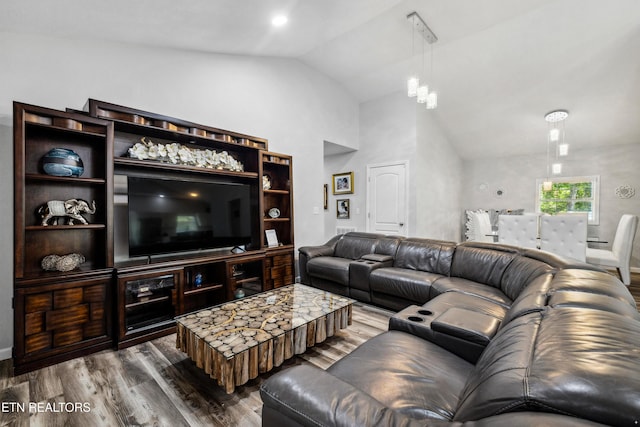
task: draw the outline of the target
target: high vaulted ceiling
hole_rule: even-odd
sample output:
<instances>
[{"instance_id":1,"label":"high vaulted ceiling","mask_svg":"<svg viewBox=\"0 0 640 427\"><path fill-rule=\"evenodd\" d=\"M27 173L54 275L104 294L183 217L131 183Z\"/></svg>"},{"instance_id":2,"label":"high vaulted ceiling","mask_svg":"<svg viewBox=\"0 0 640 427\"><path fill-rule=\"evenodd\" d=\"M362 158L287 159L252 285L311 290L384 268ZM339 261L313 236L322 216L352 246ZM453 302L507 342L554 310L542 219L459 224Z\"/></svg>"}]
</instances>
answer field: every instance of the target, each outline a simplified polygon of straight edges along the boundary
<instances>
[{"instance_id":1,"label":"high vaulted ceiling","mask_svg":"<svg viewBox=\"0 0 640 427\"><path fill-rule=\"evenodd\" d=\"M420 112L434 117L462 157L471 158L543 153L546 147L544 113L554 109L568 109L571 114L566 124L567 138L573 149L640 143L640 0L221 0L109 0L19 0L0 4L0 31L36 33L60 37L99 39L210 52L295 58L332 77L361 102L403 90L412 67L420 67L422 50L419 38L412 58L412 28L405 15L416 10L440 39L433 46L433 76L430 83L440 93L438 110ZM276 13L287 13L290 22L282 28L273 28L269 22Z\"/></svg>"}]
</instances>

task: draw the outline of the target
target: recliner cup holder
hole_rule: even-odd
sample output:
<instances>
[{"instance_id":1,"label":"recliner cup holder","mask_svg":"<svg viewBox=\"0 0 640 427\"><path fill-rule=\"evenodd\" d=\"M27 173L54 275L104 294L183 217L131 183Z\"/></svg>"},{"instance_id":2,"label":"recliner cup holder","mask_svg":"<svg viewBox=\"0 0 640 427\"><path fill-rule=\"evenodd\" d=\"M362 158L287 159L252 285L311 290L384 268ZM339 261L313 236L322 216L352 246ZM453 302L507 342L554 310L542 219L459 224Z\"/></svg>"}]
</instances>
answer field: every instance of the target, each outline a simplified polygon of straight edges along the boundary
<instances>
[{"instance_id":1,"label":"recliner cup holder","mask_svg":"<svg viewBox=\"0 0 640 427\"><path fill-rule=\"evenodd\" d=\"M422 322L425 320L421 317L417 316L410 316L407 318L411 321L418 322Z\"/></svg>"},{"instance_id":2,"label":"recliner cup holder","mask_svg":"<svg viewBox=\"0 0 640 427\"><path fill-rule=\"evenodd\" d=\"M419 310L418 309L418 313L422 315L429 316L433 315L433 312L429 310L423 309Z\"/></svg>"}]
</instances>

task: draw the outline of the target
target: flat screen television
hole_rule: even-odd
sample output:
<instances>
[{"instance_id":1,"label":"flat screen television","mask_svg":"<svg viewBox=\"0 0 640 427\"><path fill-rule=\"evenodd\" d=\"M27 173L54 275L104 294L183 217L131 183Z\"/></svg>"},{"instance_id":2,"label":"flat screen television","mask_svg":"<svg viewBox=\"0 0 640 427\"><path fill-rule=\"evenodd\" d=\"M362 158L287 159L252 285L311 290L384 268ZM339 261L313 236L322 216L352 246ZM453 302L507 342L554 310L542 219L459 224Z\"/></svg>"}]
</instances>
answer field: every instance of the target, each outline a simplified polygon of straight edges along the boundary
<instances>
[{"instance_id":1,"label":"flat screen television","mask_svg":"<svg viewBox=\"0 0 640 427\"><path fill-rule=\"evenodd\" d=\"M128 207L128 223L129 257L232 247L251 243L252 228L251 188L249 184L244 184L151 178L128 176L127 181Z\"/></svg>"}]
</instances>

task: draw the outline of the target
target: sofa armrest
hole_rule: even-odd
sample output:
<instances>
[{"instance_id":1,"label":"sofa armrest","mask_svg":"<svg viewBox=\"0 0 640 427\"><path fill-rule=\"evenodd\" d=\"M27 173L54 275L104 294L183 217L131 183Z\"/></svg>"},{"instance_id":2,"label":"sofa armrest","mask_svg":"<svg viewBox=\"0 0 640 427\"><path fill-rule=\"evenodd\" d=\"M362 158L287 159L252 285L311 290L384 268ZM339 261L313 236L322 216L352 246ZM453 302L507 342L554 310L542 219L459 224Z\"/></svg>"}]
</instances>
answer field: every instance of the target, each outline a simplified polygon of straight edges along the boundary
<instances>
[{"instance_id":1,"label":"sofa armrest","mask_svg":"<svg viewBox=\"0 0 640 427\"><path fill-rule=\"evenodd\" d=\"M389 321L389 330L395 330L402 331L435 343L462 358L475 364L489 342L497 332L501 322L498 318L481 313L455 307L450 307L441 311L436 307L422 307L411 305L391 317Z\"/></svg>"},{"instance_id":2,"label":"sofa armrest","mask_svg":"<svg viewBox=\"0 0 640 427\"><path fill-rule=\"evenodd\" d=\"M341 426L400 425L409 427L418 426L424 426L424 420L411 419L385 406L374 398L349 384L318 368L308 365L301 365L277 373L261 384L260 393L264 406L274 410L279 414L300 425L307 426Z\"/></svg>"},{"instance_id":3,"label":"sofa armrest","mask_svg":"<svg viewBox=\"0 0 640 427\"><path fill-rule=\"evenodd\" d=\"M379 254L366 254L361 257L361 259L380 263L388 263L390 264L384 266L390 266L393 260L393 257L389 255Z\"/></svg>"},{"instance_id":4,"label":"sofa armrest","mask_svg":"<svg viewBox=\"0 0 640 427\"><path fill-rule=\"evenodd\" d=\"M341 239L343 235L335 236L323 245L315 246L305 246L298 249L299 253L298 259L300 279L301 283L306 284L310 284L310 278L307 269L307 264L310 259L322 256L333 256L335 249L336 243Z\"/></svg>"},{"instance_id":5,"label":"sofa armrest","mask_svg":"<svg viewBox=\"0 0 640 427\"><path fill-rule=\"evenodd\" d=\"M433 330L431 328L431 324L434 314L432 311L416 305L411 305L393 315L389 320L388 330L395 330L404 332L429 341L435 342Z\"/></svg>"},{"instance_id":6,"label":"sofa armrest","mask_svg":"<svg viewBox=\"0 0 640 427\"><path fill-rule=\"evenodd\" d=\"M365 302L371 302L370 282L369 284L371 272L379 268L390 267L393 265L393 257L387 255L373 254L366 254L359 259L351 262L349 266L349 285L352 291L351 296Z\"/></svg>"},{"instance_id":7,"label":"sofa armrest","mask_svg":"<svg viewBox=\"0 0 640 427\"><path fill-rule=\"evenodd\" d=\"M322 246L307 246L299 248L299 253L305 255L309 259L321 256L333 256L334 251L333 247L321 245Z\"/></svg>"},{"instance_id":8,"label":"sofa armrest","mask_svg":"<svg viewBox=\"0 0 640 427\"><path fill-rule=\"evenodd\" d=\"M299 248L299 253L306 256L309 259L319 256L333 256L335 251L336 244L344 235L336 235L328 241L322 245L314 246L306 246Z\"/></svg>"},{"instance_id":9,"label":"sofa armrest","mask_svg":"<svg viewBox=\"0 0 640 427\"><path fill-rule=\"evenodd\" d=\"M476 344L486 346L496 333L501 323L499 319L485 314L460 308L452 307L434 319L431 323L431 327L434 331L455 337Z\"/></svg>"}]
</instances>

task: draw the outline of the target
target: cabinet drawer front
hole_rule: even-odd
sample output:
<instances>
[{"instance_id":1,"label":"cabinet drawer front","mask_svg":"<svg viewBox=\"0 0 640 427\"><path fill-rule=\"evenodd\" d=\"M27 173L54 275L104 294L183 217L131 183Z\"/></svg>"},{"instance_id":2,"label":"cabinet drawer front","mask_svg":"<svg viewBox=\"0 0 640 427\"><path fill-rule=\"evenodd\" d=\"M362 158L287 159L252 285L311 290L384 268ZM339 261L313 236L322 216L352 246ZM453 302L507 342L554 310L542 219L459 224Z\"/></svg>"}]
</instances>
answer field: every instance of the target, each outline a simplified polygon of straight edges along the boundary
<instances>
[{"instance_id":1,"label":"cabinet drawer front","mask_svg":"<svg viewBox=\"0 0 640 427\"><path fill-rule=\"evenodd\" d=\"M23 324L15 330L23 331L23 336L16 336L16 355L18 359L24 354L30 357L45 358L52 352L58 353L67 349L72 349L84 341L101 337L110 341L109 324L109 299L107 293L111 282L111 278L101 278L67 283L39 285L18 290L16 296L18 301L22 299L24 303L24 311L21 318L16 318L16 322Z\"/></svg>"},{"instance_id":2,"label":"cabinet drawer front","mask_svg":"<svg viewBox=\"0 0 640 427\"><path fill-rule=\"evenodd\" d=\"M48 331L65 328L78 324L86 323L89 319L89 311L87 303L62 309L50 311L46 313L46 319L45 326Z\"/></svg>"},{"instance_id":3,"label":"cabinet drawer front","mask_svg":"<svg viewBox=\"0 0 640 427\"><path fill-rule=\"evenodd\" d=\"M74 306L83 303L83 288L72 288L53 292L54 303L54 307L57 309Z\"/></svg>"},{"instance_id":4,"label":"cabinet drawer front","mask_svg":"<svg viewBox=\"0 0 640 427\"><path fill-rule=\"evenodd\" d=\"M44 312L52 309L53 305L53 296L51 292L46 292L48 293L43 293L31 295L26 296L25 301L25 312L27 313Z\"/></svg>"},{"instance_id":5,"label":"cabinet drawer front","mask_svg":"<svg viewBox=\"0 0 640 427\"><path fill-rule=\"evenodd\" d=\"M285 255L278 255L273 257L273 265L274 267L279 266L281 266L292 263L292 256L289 254Z\"/></svg>"}]
</instances>

